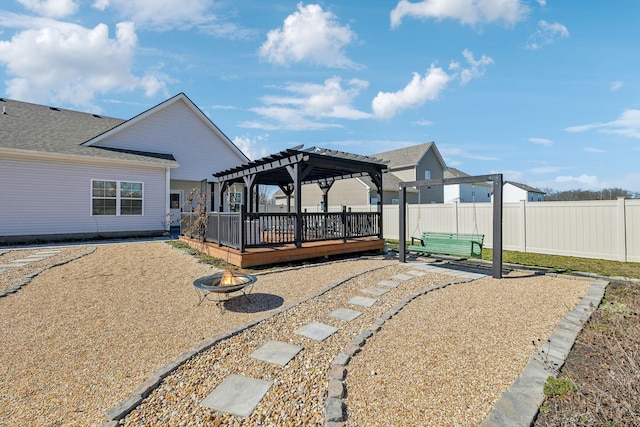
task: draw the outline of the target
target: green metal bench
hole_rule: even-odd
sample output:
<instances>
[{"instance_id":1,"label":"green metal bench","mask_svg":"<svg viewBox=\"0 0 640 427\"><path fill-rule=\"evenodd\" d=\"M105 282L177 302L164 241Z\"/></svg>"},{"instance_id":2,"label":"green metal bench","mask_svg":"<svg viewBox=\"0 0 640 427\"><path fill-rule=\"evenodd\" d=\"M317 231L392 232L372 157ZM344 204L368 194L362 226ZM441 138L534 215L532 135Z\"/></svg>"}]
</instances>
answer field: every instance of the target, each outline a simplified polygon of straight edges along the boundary
<instances>
[{"instance_id":1,"label":"green metal bench","mask_svg":"<svg viewBox=\"0 0 640 427\"><path fill-rule=\"evenodd\" d=\"M411 244L407 246L407 251L429 254L439 254L457 256L481 258L484 235L480 234L467 234L453 233L431 232L423 232L420 238L415 237L411 237Z\"/></svg>"}]
</instances>

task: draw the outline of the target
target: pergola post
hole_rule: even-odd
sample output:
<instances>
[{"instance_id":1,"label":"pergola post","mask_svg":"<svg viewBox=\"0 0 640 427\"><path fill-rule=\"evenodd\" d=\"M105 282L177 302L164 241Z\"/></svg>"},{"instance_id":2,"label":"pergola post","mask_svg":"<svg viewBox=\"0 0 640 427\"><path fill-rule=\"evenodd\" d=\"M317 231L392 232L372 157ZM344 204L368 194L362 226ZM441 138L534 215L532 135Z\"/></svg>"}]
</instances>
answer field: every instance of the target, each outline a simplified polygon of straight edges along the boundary
<instances>
[{"instance_id":1,"label":"pergola post","mask_svg":"<svg viewBox=\"0 0 640 427\"><path fill-rule=\"evenodd\" d=\"M400 185L399 194L399 261L404 263L406 260L406 194L406 187Z\"/></svg>"}]
</instances>

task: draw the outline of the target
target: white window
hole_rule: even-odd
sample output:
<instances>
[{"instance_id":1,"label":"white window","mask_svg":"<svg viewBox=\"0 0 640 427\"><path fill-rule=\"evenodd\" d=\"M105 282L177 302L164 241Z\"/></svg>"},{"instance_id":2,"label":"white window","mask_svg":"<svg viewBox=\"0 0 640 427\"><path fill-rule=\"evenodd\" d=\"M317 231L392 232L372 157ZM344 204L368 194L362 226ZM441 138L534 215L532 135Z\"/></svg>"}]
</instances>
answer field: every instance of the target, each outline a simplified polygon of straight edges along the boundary
<instances>
[{"instance_id":1,"label":"white window","mask_svg":"<svg viewBox=\"0 0 640 427\"><path fill-rule=\"evenodd\" d=\"M391 200L391 204L394 205L398 205L399 203L399 199L395 199L395 198Z\"/></svg>"},{"instance_id":2,"label":"white window","mask_svg":"<svg viewBox=\"0 0 640 427\"><path fill-rule=\"evenodd\" d=\"M430 172L429 170L425 170L424 173L424 178L425 180L429 180L431 179Z\"/></svg>"},{"instance_id":3,"label":"white window","mask_svg":"<svg viewBox=\"0 0 640 427\"><path fill-rule=\"evenodd\" d=\"M116 216L125 215L143 215L143 183L139 182L116 181L92 180L92 215L112 215Z\"/></svg>"}]
</instances>

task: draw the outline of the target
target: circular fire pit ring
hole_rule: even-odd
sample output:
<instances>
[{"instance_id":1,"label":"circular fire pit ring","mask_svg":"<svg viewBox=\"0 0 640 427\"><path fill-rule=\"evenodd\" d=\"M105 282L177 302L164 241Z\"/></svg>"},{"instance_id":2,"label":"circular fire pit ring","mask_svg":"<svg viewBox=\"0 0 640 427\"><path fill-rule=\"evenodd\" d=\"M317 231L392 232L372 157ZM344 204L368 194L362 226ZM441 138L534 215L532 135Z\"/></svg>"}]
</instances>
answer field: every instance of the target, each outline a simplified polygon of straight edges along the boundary
<instances>
[{"instance_id":1,"label":"circular fire pit ring","mask_svg":"<svg viewBox=\"0 0 640 427\"><path fill-rule=\"evenodd\" d=\"M198 294L199 299L198 306L206 299L214 301L218 304L222 302L219 298L215 299L209 298L213 294L226 294L228 299L229 293L238 292L242 292L244 296L248 296L247 291L251 291L252 287L257 280L256 276L244 274L233 274L228 269L224 272L202 277L195 280L193 284Z\"/></svg>"}]
</instances>

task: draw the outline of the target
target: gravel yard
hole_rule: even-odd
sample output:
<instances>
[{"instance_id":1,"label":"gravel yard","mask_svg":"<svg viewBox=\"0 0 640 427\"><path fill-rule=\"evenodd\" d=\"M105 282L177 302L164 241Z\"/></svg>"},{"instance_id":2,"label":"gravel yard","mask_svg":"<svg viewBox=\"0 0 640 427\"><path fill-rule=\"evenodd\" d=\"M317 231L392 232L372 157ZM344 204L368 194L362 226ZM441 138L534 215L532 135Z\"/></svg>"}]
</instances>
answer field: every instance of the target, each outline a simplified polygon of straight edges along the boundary
<instances>
[{"instance_id":1,"label":"gravel yard","mask_svg":"<svg viewBox=\"0 0 640 427\"><path fill-rule=\"evenodd\" d=\"M388 309L410 293L456 279L449 275L430 273L412 279L385 294L370 309L355 308L365 313L349 323L327 316L362 290L413 267L392 260L368 259L339 262L259 275L250 307L239 299L230 300L223 312L211 301L199 305L192 281L214 270L162 242L104 245L92 247L74 246L57 256L85 256L41 273L17 292L0 299L0 326L5 350L0 355L0 426L33 425L95 425L104 421L105 414L155 371L203 340L301 300L359 272L382 267L345 282L323 294L276 315L204 351L173 372L122 423L126 425L325 425L323 411L332 359ZM450 286L415 299L373 335L347 366L346 387L347 425L476 425L490 410L494 401L505 391L537 348L531 341L545 340L560 319L574 307L587 290L589 282L544 276L510 277L500 280L488 278ZM207 409L198 404L230 373L275 381L252 415L245 419ZM304 349L283 368L248 358L249 354L271 339L301 345ZM296 334L295 330L313 320L337 327L340 331L320 343ZM5 287L9 281L6 270L0 273ZM17 255L0 252L0 265L4 257Z\"/></svg>"}]
</instances>

